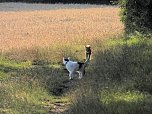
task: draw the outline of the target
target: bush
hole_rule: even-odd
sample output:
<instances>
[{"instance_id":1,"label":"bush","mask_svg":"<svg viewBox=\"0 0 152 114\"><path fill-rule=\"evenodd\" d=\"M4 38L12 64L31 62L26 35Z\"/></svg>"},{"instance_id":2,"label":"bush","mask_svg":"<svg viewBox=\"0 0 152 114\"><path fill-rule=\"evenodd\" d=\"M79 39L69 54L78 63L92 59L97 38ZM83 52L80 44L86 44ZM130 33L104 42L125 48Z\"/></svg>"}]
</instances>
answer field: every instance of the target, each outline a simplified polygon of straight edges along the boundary
<instances>
[{"instance_id":1,"label":"bush","mask_svg":"<svg viewBox=\"0 0 152 114\"><path fill-rule=\"evenodd\" d=\"M152 20L151 22L152 18L152 0L120 0L121 14L121 19L124 23L125 27L125 30L126 34L134 34L136 31L141 33L144 34L148 33L150 31L151 33L152 29Z\"/></svg>"}]
</instances>

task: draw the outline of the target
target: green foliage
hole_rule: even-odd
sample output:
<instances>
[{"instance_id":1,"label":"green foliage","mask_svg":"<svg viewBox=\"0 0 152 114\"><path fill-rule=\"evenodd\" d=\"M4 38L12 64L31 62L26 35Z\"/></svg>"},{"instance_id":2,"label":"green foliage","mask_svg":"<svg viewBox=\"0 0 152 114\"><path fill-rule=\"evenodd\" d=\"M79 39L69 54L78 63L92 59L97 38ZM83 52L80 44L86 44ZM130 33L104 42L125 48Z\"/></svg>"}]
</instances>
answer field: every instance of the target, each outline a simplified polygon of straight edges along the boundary
<instances>
[{"instance_id":1,"label":"green foliage","mask_svg":"<svg viewBox=\"0 0 152 114\"><path fill-rule=\"evenodd\" d=\"M152 18L152 13L151 15L152 9L152 0L143 0L145 1L141 0L120 0L119 5L120 3L121 11L121 19L124 23L125 27L125 30L126 34L134 34L135 32L139 32L143 34L147 34L147 33L152 31L152 20L151 22Z\"/></svg>"}]
</instances>

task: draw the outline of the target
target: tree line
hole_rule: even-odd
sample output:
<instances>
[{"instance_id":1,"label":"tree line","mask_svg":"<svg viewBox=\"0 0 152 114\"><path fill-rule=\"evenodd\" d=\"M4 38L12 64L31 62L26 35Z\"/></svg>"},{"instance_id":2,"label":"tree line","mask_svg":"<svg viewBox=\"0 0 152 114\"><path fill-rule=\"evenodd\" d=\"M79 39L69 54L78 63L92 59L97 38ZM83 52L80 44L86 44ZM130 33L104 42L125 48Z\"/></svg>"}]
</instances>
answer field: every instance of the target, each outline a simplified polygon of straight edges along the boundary
<instances>
[{"instance_id":1,"label":"tree line","mask_svg":"<svg viewBox=\"0 0 152 114\"><path fill-rule=\"evenodd\" d=\"M115 2L116 3L119 1L117 0L0 0L0 2L20 2L35 3L81 3L96 4L111 4Z\"/></svg>"},{"instance_id":2,"label":"tree line","mask_svg":"<svg viewBox=\"0 0 152 114\"><path fill-rule=\"evenodd\" d=\"M120 4L119 2L121 9L121 19L124 23L125 27L125 33L128 34L133 34L137 33L146 34L150 34L148 33L152 34L152 0L120 0Z\"/></svg>"}]
</instances>

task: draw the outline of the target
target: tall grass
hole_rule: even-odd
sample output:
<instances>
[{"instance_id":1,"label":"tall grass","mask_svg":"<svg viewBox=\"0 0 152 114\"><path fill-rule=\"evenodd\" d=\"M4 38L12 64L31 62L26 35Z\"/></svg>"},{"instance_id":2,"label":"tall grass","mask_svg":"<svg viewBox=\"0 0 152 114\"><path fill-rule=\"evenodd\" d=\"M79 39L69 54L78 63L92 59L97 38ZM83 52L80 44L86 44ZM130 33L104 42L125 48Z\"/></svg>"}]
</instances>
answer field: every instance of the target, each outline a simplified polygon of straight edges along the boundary
<instances>
[{"instance_id":1,"label":"tall grass","mask_svg":"<svg viewBox=\"0 0 152 114\"><path fill-rule=\"evenodd\" d=\"M7 28L1 28L2 31L0 35L1 40L0 67L0 113L13 114L38 114L55 113L76 114L133 114L137 113L142 114L151 114L152 112L151 108L152 104L152 70L151 72L152 67L150 63L152 63L152 42L151 38L144 38L141 36L133 36L128 40L116 38L114 37L122 32L122 27L117 16L115 17L113 13L117 13L118 9L113 10L102 9L101 11L98 9L87 9L85 10L64 10L65 12L59 10L50 12L46 11L38 12L8 12L4 13L0 12L2 16L0 23L5 25ZM93 50L92 59L86 69L86 74L80 81L76 78L72 81L68 81L68 75L62 65L62 56L70 56L72 60L76 60L83 61L84 53L84 45L88 43L91 44ZM56 29L57 23L65 25ZM20 26L23 24L23 28L21 28L19 32L16 24ZM116 39L104 40L108 37L113 37ZM65 28L70 25L74 25L66 29L61 29L61 27ZM61 109L61 105L65 105L64 109ZM103 14L103 16L94 16L94 15ZM108 15L112 16L113 22L107 14ZM41 14L48 17L43 18ZM80 26L76 21L81 22ZM36 19L34 14L38 14ZM21 35L23 39L18 39ZM48 32L51 30L59 30L55 31ZM94 26L98 28L95 31ZM76 33L72 32L76 30L78 31ZM14 36L10 37L13 32ZM7 34L4 34L6 29ZM19 20L17 24L15 21ZM54 25L47 26L47 25L52 24ZM66 14L67 17L63 18ZM106 28L107 26L112 29ZM33 21L33 17L36 21ZM99 26L103 24L105 26ZM66 30L72 30L67 32ZM60 33L57 36L56 33ZM108 22L103 22L103 20ZM2 23L6 21L7 23ZM41 28L40 30L36 28Z\"/></svg>"},{"instance_id":2,"label":"tall grass","mask_svg":"<svg viewBox=\"0 0 152 114\"><path fill-rule=\"evenodd\" d=\"M56 103L60 103L66 104L68 100L63 97L59 97L56 95L61 95L63 90L66 91L66 89L64 86L63 82L67 80L67 78L62 77L62 70L57 67L54 66L52 67L47 64L36 65L32 65L32 63L22 62L17 62L9 60L6 60L2 59L0 63L0 72L2 72L0 75L0 103L1 101L0 108L0 113L13 114L31 114L35 113L40 114L44 114L49 112L55 108L54 105Z\"/></svg>"},{"instance_id":3,"label":"tall grass","mask_svg":"<svg viewBox=\"0 0 152 114\"><path fill-rule=\"evenodd\" d=\"M3 113L47 113L54 109L53 108L52 103L60 102L66 104L68 100L64 100L63 97L57 97L57 101L52 95L59 96L66 96L71 104L69 108L63 113L70 114L99 114L104 113L109 114L118 113L116 114L144 113L149 114L152 112L151 108L152 104L151 99L152 99L151 92L152 83L151 72L152 68L150 64L151 63L152 49L151 39L140 39L137 35L128 40L120 39L107 40L101 47L101 42L95 42L94 44L95 48L92 60L87 68L87 72L83 79L79 80L69 81L67 74L63 70L64 68L58 64L62 64L61 62L57 62L53 64L49 61L43 61L43 55L44 51L37 50L37 56L33 61L15 62L11 60L7 59L1 59L2 69L5 65L5 70L1 70L1 72L7 74L5 75L10 75L9 78L1 83L1 111ZM72 55L73 58L81 59L81 54L79 55L74 54L68 47L69 45L63 49L66 54ZM71 50L81 50L85 47L78 46ZM14 68L18 70L9 70ZM5 57L3 53L3 57Z\"/></svg>"},{"instance_id":4,"label":"tall grass","mask_svg":"<svg viewBox=\"0 0 152 114\"><path fill-rule=\"evenodd\" d=\"M110 114L129 114L131 113L150 114L152 110L151 109L152 104L151 87L152 87L151 83L152 79L151 76L152 68L151 63L152 59L152 53L151 49L152 49L151 39L140 39L135 36L130 39L126 41L122 39L116 40L111 40L107 43L108 47L104 51L99 49L95 56L93 62L90 66L92 70L88 74L85 80L81 82L81 86L77 88L79 92L76 92L74 97L73 104L69 112L64 112L67 114L78 114L76 113L85 114L83 113L90 114L99 114L103 113ZM91 79L91 84L90 82Z\"/></svg>"}]
</instances>

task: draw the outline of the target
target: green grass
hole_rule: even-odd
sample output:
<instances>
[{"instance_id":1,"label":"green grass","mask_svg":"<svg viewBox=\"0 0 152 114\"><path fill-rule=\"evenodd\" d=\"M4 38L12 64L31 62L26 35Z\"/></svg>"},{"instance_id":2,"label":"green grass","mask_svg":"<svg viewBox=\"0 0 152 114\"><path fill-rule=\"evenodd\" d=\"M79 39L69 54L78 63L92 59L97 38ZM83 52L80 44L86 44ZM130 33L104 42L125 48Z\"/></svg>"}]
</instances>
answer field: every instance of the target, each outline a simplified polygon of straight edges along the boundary
<instances>
[{"instance_id":1,"label":"green grass","mask_svg":"<svg viewBox=\"0 0 152 114\"><path fill-rule=\"evenodd\" d=\"M19 69L20 68L27 67L31 66L31 62L29 61L23 62L19 62L5 59L1 58L0 61L0 66L9 67Z\"/></svg>"},{"instance_id":2,"label":"green grass","mask_svg":"<svg viewBox=\"0 0 152 114\"><path fill-rule=\"evenodd\" d=\"M143 93L138 91L132 90L134 91L129 91L123 90L117 89L119 90L113 89L115 90L106 90L102 91L101 96L101 102L103 106L106 110L106 113L109 114L117 113L118 114L123 114L121 113L126 114L135 113L144 114L142 113L146 114L150 114L152 110L151 111L152 102L152 98L151 94Z\"/></svg>"},{"instance_id":3,"label":"green grass","mask_svg":"<svg viewBox=\"0 0 152 114\"><path fill-rule=\"evenodd\" d=\"M122 91L116 90L118 91L108 90L103 90L101 93L101 102L106 105L110 104L114 102L120 102L122 101L130 103L135 102L143 101L145 96L144 95L144 94L137 91Z\"/></svg>"},{"instance_id":4,"label":"green grass","mask_svg":"<svg viewBox=\"0 0 152 114\"><path fill-rule=\"evenodd\" d=\"M86 70L86 75L81 81L76 78L72 81L68 81L68 74L63 70L62 61L62 56L70 56L74 60L83 60L85 48L81 45L77 45L73 46L67 43L64 47L59 47L59 45L44 49L34 49L37 51L29 51L29 56L31 52L35 54L34 58L25 60L21 58L22 59L17 59L6 56L1 57L0 62L0 108L0 113L9 114L45 114L50 112L55 107L51 104L58 103L62 103L69 107L67 111L61 113L70 114L137 114L135 113L144 114L151 114L152 112L151 105L152 107L152 65L149 63L152 63L152 40L149 38L138 38L142 36L132 36L130 39L126 40L122 38L120 39L112 39L102 43L98 42L92 43L93 53L92 59L89 65Z\"/></svg>"},{"instance_id":5,"label":"green grass","mask_svg":"<svg viewBox=\"0 0 152 114\"><path fill-rule=\"evenodd\" d=\"M59 65L52 65L46 64L42 65L33 65L32 61L28 61L24 62L12 60L1 58L0 61L0 103L1 101L0 108L0 113L9 114L34 114L32 113L41 114L46 114L46 113L55 108L50 104L59 103L67 104L68 100L68 99L64 97L54 96L52 95L50 91L51 91L50 88L54 91L53 87L54 87L55 89L55 84L60 82L55 81L55 77L50 83L48 79L48 84L45 83L48 78L52 78L48 76L56 74L57 71L54 69L61 69ZM51 87L48 87L49 83ZM48 74L46 70L50 71L48 72ZM57 90L59 89L56 86ZM44 76L45 78L42 77Z\"/></svg>"},{"instance_id":6,"label":"green grass","mask_svg":"<svg viewBox=\"0 0 152 114\"><path fill-rule=\"evenodd\" d=\"M114 46L114 47L119 45L119 46L127 45L127 46L132 46L132 45L135 45L138 44L139 42L144 42L144 39L141 39L137 37L131 37L131 38L129 38L128 40L122 38L121 39L112 39L110 40L106 43L108 47L111 47ZM146 43L152 44L150 43L151 41L150 39L149 40L146 40ZM149 41L150 41L150 42Z\"/></svg>"},{"instance_id":7,"label":"green grass","mask_svg":"<svg viewBox=\"0 0 152 114\"><path fill-rule=\"evenodd\" d=\"M15 77L10 80L6 80L5 82L1 82L0 91L1 97L0 95L0 100L1 104L0 113L13 114L34 114L32 113L40 114L44 114L48 113L51 109L55 109L54 108L51 104L58 103L62 103L66 104L68 101L68 99L64 97L60 97L51 95L47 90L47 89L40 85L40 83L37 79L35 80L28 80L26 76L23 76L19 77Z\"/></svg>"},{"instance_id":8,"label":"green grass","mask_svg":"<svg viewBox=\"0 0 152 114\"><path fill-rule=\"evenodd\" d=\"M78 89L79 90L74 98L73 107L65 114L93 114L91 113L99 114L103 113L110 114L137 114L135 113L144 114L150 114L152 111L150 107L152 106L152 88L151 90L152 84L152 65L149 63L152 63L152 42L151 44L152 39L140 39L136 36L132 36L129 40L119 39L113 39L108 41L105 45L108 46L104 50L98 49L95 54L92 62L90 66L92 70L89 73L84 81Z\"/></svg>"},{"instance_id":9,"label":"green grass","mask_svg":"<svg viewBox=\"0 0 152 114\"><path fill-rule=\"evenodd\" d=\"M0 79L8 77L9 76L5 73L1 71L0 72Z\"/></svg>"},{"instance_id":10,"label":"green grass","mask_svg":"<svg viewBox=\"0 0 152 114\"><path fill-rule=\"evenodd\" d=\"M10 75L14 73L18 71L17 70L24 68L30 67L31 66L31 62L29 61L23 62L19 62L12 60L5 59L1 57L0 60L0 79L6 79L12 76Z\"/></svg>"}]
</instances>

